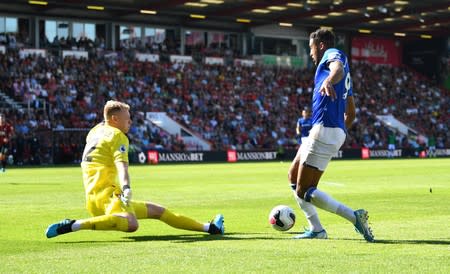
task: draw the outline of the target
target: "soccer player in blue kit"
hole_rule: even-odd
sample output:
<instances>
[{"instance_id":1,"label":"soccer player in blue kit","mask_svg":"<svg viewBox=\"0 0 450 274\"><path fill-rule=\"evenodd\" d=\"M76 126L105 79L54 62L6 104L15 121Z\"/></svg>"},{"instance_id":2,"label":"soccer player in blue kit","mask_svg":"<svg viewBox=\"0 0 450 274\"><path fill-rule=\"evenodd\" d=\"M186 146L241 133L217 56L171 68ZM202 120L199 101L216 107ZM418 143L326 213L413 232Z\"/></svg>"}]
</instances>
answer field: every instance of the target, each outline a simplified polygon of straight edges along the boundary
<instances>
[{"instance_id":1,"label":"soccer player in blue kit","mask_svg":"<svg viewBox=\"0 0 450 274\"><path fill-rule=\"evenodd\" d=\"M324 239L328 238L326 230L322 226L317 213L316 207L343 217L354 225L357 232L363 235L366 241L373 242L374 237L368 223L368 212L363 209L354 210L337 201L327 194L317 188L320 179L330 160L339 150L346 138L346 129L351 126L355 118L355 106L353 97L352 84L348 61L344 53L334 47L335 36L331 30L321 28L311 33L309 42L310 50L310 55L317 66L315 75L312 105L312 128L307 139L302 144L289 170L288 175L298 203L305 215L309 224L309 229L293 238L298 239Z\"/></svg>"},{"instance_id":2,"label":"soccer player in blue kit","mask_svg":"<svg viewBox=\"0 0 450 274\"><path fill-rule=\"evenodd\" d=\"M309 109L310 108L304 108L302 111L302 117L298 119L296 129L296 134L300 136L299 143L300 144L306 139L309 134L310 129L311 131L312 125L311 113Z\"/></svg>"}]
</instances>

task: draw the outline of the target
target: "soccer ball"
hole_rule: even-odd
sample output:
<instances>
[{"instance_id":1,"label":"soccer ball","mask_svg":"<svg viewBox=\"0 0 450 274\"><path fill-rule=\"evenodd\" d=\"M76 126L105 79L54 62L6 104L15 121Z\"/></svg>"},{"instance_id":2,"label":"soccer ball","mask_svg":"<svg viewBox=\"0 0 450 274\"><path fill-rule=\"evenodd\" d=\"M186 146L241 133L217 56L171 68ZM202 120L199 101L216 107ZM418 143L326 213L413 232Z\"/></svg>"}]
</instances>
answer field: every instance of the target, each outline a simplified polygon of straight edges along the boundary
<instances>
[{"instance_id":1,"label":"soccer ball","mask_svg":"<svg viewBox=\"0 0 450 274\"><path fill-rule=\"evenodd\" d=\"M269 215L269 222L272 226L275 229L279 231L286 231L290 229L294 226L296 217L294 212L289 206L283 205L278 205L272 209Z\"/></svg>"}]
</instances>

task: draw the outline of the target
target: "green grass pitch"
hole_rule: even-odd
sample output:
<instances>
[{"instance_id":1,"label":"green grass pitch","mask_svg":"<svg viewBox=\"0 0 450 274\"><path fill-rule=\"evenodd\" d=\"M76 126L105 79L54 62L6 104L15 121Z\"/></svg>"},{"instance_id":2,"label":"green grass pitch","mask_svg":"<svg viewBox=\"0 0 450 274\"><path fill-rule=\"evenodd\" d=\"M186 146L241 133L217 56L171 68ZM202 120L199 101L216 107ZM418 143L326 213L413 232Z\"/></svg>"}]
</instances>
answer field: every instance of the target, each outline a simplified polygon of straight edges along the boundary
<instances>
[{"instance_id":1,"label":"green grass pitch","mask_svg":"<svg viewBox=\"0 0 450 274\"><path fill-rule=\"evenodd\" d=\"M1 195L0 200L0 273L219 273L450 273L450 159L332 161L318 187L354 209L363 207L369 211L371 223L377 242L367 244L348 222L330 213L319 210L319 215L329 235L329 240L292 240L293 233L302 231L307 222L295 202L287 182L288 162L255 163L135 166L130 168L134 198L155 201L175 211L208 222L217 212L225 215L226 235L222 237L174 229L157 220L141 220L139 230L134 233L83 231L50 239L45 239L44 232L48 224L66 218L84 218L89 216L84 208L84 194L79 167L59 168L16 168L0 174ZM295 210L298 221L293 229L285 233L275 231L268 223L268 212L278 204L287 204Z\"/></svg>"}]
</instances>

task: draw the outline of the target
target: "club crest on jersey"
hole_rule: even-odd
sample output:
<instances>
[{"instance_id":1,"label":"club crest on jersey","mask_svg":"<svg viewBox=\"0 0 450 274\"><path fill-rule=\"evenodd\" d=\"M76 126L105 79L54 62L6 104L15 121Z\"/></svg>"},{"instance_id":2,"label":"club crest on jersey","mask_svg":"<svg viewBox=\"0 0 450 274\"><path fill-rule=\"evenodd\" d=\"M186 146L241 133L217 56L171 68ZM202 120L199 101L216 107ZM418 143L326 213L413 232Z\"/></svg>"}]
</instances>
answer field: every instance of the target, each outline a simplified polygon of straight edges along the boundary
<instances>
[{"instance_id":1,"label":"club crest on jersey","mask_svg":"<svg viewBox=\"0 0 450 274\"><path fill-rule=\"evenodd\" d=\"M126 152L126 146L125 145L121 145L119 148L119 151L122 153Z\"/></svg>"}]
</instances>

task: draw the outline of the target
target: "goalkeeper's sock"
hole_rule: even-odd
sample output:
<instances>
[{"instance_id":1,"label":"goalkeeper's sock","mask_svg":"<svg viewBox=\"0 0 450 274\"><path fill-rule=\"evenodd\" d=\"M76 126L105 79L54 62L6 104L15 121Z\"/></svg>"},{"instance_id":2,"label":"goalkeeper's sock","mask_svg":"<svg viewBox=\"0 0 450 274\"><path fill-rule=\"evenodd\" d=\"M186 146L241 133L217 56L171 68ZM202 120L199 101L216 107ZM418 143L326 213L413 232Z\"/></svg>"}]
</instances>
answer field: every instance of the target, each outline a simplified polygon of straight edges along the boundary
<instances>
[{"instance_id":1,"label":"goalkeeper's sock","mask_svg":"<svg viewBox=\"0 0 450 274\"><path fill-rule=\"evenodd\" d=\"M103 215L101 216L95 217L87 219L79 220L75 221L72 225L72 231L83 230L81 229L90 230L115 230L127 232L129 231L128 220L126 217L122 217L113 215Z\"/></svg>"},{"instance_id":2,"label":"goalkeeper's sock","mask_svg":"<svg viewBox=\"0 0 450 274\"><path fill-rule=\"evenodd\" d=\"M174 213L173 213L167 209L165 209L163 213L159 219L160 220L169 225L175 228L187 230L206 232L207 232L206 227L205 225L185 216ZM209 225L208 228L209 230Z\"/></svg>"}]
</instances>

